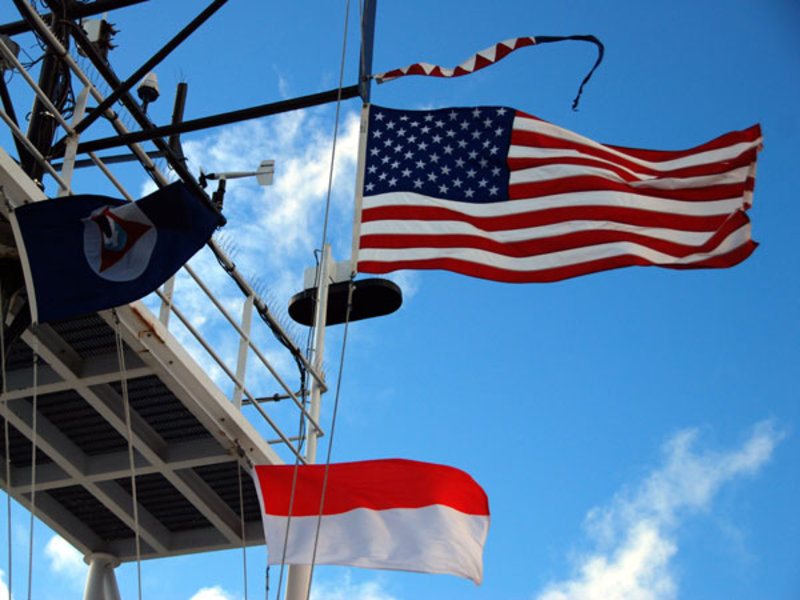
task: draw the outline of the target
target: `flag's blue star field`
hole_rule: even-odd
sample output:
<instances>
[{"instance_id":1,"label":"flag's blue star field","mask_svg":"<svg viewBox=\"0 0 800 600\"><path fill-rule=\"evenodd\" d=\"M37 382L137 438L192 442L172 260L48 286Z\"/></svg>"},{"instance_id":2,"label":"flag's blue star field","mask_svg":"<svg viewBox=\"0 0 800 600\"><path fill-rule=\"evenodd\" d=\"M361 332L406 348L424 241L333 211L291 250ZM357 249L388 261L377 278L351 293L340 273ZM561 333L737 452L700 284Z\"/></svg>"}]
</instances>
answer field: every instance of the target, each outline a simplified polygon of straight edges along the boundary
<instances>
[{"instance_id":1,"label":"flag's blue star field","mask_svg":"<svg viewBox=\"0 0 800 600\"><path fill-rule=\"evenodd\" d=\"M403 191L444 199L474 202L494 202L508 199L508 169L506 161L514 113L513 109L501 107L454 108L426 111L402 111L373 106L370 113L364 183L364 196Z\"/></svg>"}]
</instances>

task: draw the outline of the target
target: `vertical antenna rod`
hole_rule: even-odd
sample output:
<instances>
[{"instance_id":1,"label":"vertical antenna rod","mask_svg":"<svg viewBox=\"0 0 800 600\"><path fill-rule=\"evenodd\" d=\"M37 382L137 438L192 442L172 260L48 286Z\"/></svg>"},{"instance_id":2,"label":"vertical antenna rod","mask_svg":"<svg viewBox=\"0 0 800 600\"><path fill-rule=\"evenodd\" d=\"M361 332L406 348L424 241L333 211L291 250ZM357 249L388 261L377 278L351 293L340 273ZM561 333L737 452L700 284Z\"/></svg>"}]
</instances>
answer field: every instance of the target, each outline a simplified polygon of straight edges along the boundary
<instances>
[{"instance_id":1,"label":"vertical antenna rod","mask_svg":"<svg viewBox=\"0 0 800 600\"><path fill-rule=\"evenodd\" d=\"M362 42L361 42L359 80L359 93L364 103L369 103L370 99L374 34L376 10L376 6L377 0L365 0L362 16L361 31Z\"/></svg>"}]
</instances>

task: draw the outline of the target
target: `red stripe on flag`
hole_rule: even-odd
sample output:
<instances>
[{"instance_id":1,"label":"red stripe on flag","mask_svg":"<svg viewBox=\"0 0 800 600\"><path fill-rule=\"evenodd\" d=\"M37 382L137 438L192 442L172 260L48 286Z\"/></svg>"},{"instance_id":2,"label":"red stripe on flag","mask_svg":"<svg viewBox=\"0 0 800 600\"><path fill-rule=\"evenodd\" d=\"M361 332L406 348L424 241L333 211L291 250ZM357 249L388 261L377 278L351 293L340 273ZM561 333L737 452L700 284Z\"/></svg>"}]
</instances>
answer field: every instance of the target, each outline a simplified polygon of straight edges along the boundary
<instances>
[{"instance_id":1,"label":"red stripe on flag","mask_svg":"<svg viewBox=\"0 0 800 600\"><path fill-rule=\"evenodd\" d=\"M449 466L399 459L378 460L330 464L327 470L327 482L323 515L337 514L361 508L380 510L404 508L418 508L435 504L445 505L467 514L489 515L488 499L484 491L468 474ZM326 472L326 465L255 466L266 514L274 515L313 516L319 514L322 487ZM294 497L291 503L293 486Z\"/></svg>"},{"instance_id":2,"label":"red stripe on flag","mask_svg":"<svg viewBox=\"0 0 800 600\"><path fill-rule=\"evenodd\" d=\"M667 213L623 207L605 206L582 206L553 208L500 216L475 216L435 206L410 206L397 205L364 209L362 215L362 223L387 220L459 221L472 225L485 231L501 231L550 225L567 221L588 220L607 221L645 227L657 227L687 231L715 231L727 219L728 215L694 216Z\"/></svg>"},{"instance_id":3,"label":"red stripe on flag","mask_svg":"<svg viewBox=\"0 0 800 600\"><path fill-rule=\"evenodd\" d=\"M658 153L658 158L646 158L632 155L628 158L596 146L580 144L571 140L550 136L540 132L514 129L511 136L511 146L525 146L535 148L544 148L576 151L585 157L594 157L626 168L641 175L645 175L662 177L673 176L670 169L661 169L657 164L653 166L644 165L633 159L647 160L651 162L662 162L690 157L696 154L695 150L670 152L656 151L645 151L645 153ZM694 175L715 173L719 171L719 161L706 161L711 167L709 171L705 172L702 164L692 166ZM722 165L727 165L731 162L741 165L748 164L753 161L738 157L723 161ZM750 158L755 158L752 149L742 151ZM554 164L560 162L559 156L551 159ZM728 146L726 145L715 149L719 150ZM628 149L620 149L621 153ZM611 149L611 145L605 147Z\"/></svg>"},{"instance_id":4,"label":"red stripe on flag","mask_svg":"<svg viewBox=\"0 0 800 600\"><path fill-rule=\"evenodd\" d=\"M717 185L706 187L694 187L672 188L649 187L645 184L635 186L593 175L585 175L566 178L513 184L509 186L509 199L525 199L560 194L565 194L592 191L616 191L635 194L639 196L686 201L706 201L721 200L739 197L746 191L745 183Z\"/></svg>"},{"instance_id":5,"label":"red stripe on flag","mask_svg":"<svg viewBox=\"0 0 800 600\"><path fill-rule=\"evenodd\" d=\"M610 145L608 147L643 160L654 161L669 160L674 157L687 156L707 151L714 150L741 143L753 143L763 136L760 125L756 124L746 129L727 133L696 147L680 151L672 151L652 150Z\"/></svg>"},{"instance_id":6,"label":"red stripe on flag","mask_svg":"<svg viewBox=\"0 0 800 600\"><path fill-rule=\"evenodd\" d=\"M360 248L383 248L398 249L421 248L467 248L491 252L497 255L522 258L537 256L596 245L620 242L628 242L666 254L678 259L694 254L713 252L728 235L749 223L749 219L743 211L738 211L724 222L703 244L692 245L679 243L650 236L645 234L624 231L600 229L567 233L562 235L519 241L500 242L476 235L442 234L437 235L369 234L362 236Z\"/></svg>"},{"instance_id":7,"label":"red stripe on flag","mask_svg":"<svg viewBox=\"0 0 800 600\"><path fill-rule=\"evenodd\" d=\"M588 156L570 156L536 158L532 157L511 157L506 161L511 172L544 166L561 165L578 165L611 171L626 181L647 181L641 177L631 172L631 170L605 160ZM726 161L708 163L674 169L665 169L658 172L658 178L687 178L721 174L753 164L757 158L758 148L750 148L734 158Z\"/></svg>"},{"instance_id":8,"label":"red stripe on flag","mask_svg":"<svg viewBox=\"0 0 800 600\"><path fill-rule=\"evenodd\" d=\"M723 254L713 256L698 262L687 264L654 265L643 258L633 255L625 255L589 261L572 265L534 271L516 271L498 268L485 264L449 258L440 258L420 260L394 260L389 263L378 261L359 261L358 265L359 271L377 274L387 273L400 269L429 270L445 270L483 279L507 283L551 283L571 278L612 269L635 266L656 266L681 270L705 268L728 268L738 264L750 256L758 244L750 240L745 244Z\"/></svg>"}]
</instances>

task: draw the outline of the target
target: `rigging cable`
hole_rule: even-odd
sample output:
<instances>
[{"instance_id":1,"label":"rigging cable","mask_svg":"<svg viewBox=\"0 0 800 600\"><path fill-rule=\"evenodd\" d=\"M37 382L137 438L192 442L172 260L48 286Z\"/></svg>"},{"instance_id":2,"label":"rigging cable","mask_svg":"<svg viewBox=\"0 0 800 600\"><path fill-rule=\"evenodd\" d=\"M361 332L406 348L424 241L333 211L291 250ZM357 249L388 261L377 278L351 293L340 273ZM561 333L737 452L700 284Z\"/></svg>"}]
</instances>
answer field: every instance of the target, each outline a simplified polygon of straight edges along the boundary
<instances>
[{"instance_id":1,"label":"rigging cable","mask_svg":"<svg viewBox=\"0 0 800 600\"><path fill-rule=\"evenodd\" d=\"M282 586L288 540L292 517L296 487L298 470L300 459L299 452L295 454L295 460L293 472L293 476L289 502L289 508L287 516L287 524L284 536L283 548L280 565L278 584L276 594L276 600L280 600L281 590ZM304 414L301 410L300 419L300 431L302 431L304 422ZM267 593L269 588L267 583ZM267 575L268 578L268 570Z\"/></svg>"},{"instance_id":2,"label":"rigging cable","mask_svg":"<svg viewBox=\"0 0 800 600\"><path fill-rule=\"evenodd\" d=\"M115 338L117 354L120 371L120 383L124 406L129 462L131 485L131 493L133 510L135 547L137 570L138 600L142 600L141 553L141 548L137 491L135 471L135 461L132 435L131 412L124 355L124 349L119 318L116 309L112 309L115 326Z\"/></svg>"},{"instance_id":3,"label":"rigging cable","mask_svg":"<svg viewBox=\"0 0 800 600\"><path fill-rule=\"evenodd\" d=\"M334 129L325 208L322 236L320 248L324 250L327 240L327 236L336 153L341 107L344 71L345 63L350 5L350 0L346 1L344 27L336 105ZM276 594L276 599L280 599L288 538L293 509L299 463L299 455L296 455L289 504L280 573ZM322 269L321 263L317 259L317 274L315 280L317 293L315 295L314 310L316 313L316 303L319 302L320 276ZM313 559L305 597L309 598L313 571ZM337 385L333 422L335 424L336 406L338 402L339 390ZM327 460L329 463L332 437L329 441ZM342 350L342 358L344 355L344 342L346 338L347 327L346 326ZM304 416L301 412L301 433L303 430ZM342 366L340 362L339 373L339 381L341 381ZM309 331L309 336L313 336L313 326ZM349 304L347 318L349 319ZM315 348L315 352L319 350Z\"/></svg>"},{"instance_id":4,"label":"rigging cable","mask_svg":"<svg viewBox=\"0 0 800 600\"><path fill-rule=\"evenodd\" d=\"M348 299L345 317L343 338L338 371L333 411L327 450L318 517L315 532L315 537L312 555L311 568L311 574L309 578L309 584L306 597L306 600L310 599L310 591L318 544L322 515L326 494L329 470L335 431L336 421L338 410L346 347L349 327L349 323L352 306L352 297L355 286L351 277L348 289Z\"/></svg>"},{"instance_id":5,"label":"rigging cable","mask_svg":"<svg viewBox=\"0 0 800 600\"><path fill-rule=\"evenodd\" d=\"M244 451L237 442L236 449L238 457L236 463L238 484L240 522L242 546L243 572L244 594L244 600L248 600L247 573L246 538L244 507L244 501L242 477L242 469L241 460L245 455Z\"/></svg>"},{"instance_id":6,"label":"rigging cable","mask_svg":"<svg viewBox=\"0 0 800 600\"><path fill-rule=\"evenodd\" d=\"M2 282L0 282L0 377L2 377L2 386L0 390L3 396L4 446L5 480L7 503L7 551L8 565L7 569L8 577L8 598L12 598L12 563L11 502L11 471L10 448L10 432L8 416L9 404L8 398L6 395L7 387L5 332L5 297Z\"/></svg>"},{"instance_id":7,"label":"rigging cable","mask_svg":"<svg viewBox=\"0 0 800 600\"><path fill-rule=\"evenodd\" d=\"M30 504L30 521L29 544L28 567L28 585L27 596L28 600L32 598L34 528L36 481L36 463L37 437L38 392L38 361L39 339L35 334L32 348L33 352L33 370L32 374L33 380L32 403L32 431L31 442L32 446L31 453L31 481Z\"/></svg>"},{"instance_id":8,"label":"rigging cable","mask_svg":"<svg viewBox=\"0 0 800 600\"><path fill-rule=\"evenodd\" d=\"M348 290L348 295L341 351L340 356L331 425L326 456L319 510L315 530L315 537L307 589L306 590L306 600L310 599L311 584L313 577L326 491L340 396L342 378L344 367L344 362L352 303L353 289L353 275L351 275ZM335 155L339 122L341 101L341 92L343 81L346 49L347 29L349 18L350 0L346 4L344 35L340 70L339 91L336 108L336 117L328 185L325 216L321 248L324 248L327 241L327 231L333 179L335 164ZM316 298L319 302L319 286ZM322 267L317 271L322 273ZM325 326L323 315L323 327Z\"/></svg>"}]
</instances>

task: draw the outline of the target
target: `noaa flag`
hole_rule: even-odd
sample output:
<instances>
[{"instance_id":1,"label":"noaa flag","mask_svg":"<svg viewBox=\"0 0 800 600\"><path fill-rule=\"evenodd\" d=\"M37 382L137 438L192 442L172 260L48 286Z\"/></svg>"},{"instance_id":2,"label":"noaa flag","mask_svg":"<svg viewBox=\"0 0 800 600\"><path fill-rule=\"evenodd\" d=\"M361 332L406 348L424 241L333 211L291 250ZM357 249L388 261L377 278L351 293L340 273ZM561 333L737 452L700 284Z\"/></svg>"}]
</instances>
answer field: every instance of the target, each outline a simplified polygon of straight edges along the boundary
<instances>
[{"instance_id":1,"label":"noaa flag","mask_svg":"<svg viewBox=\"0 0 800 600\"><path fill-rule=\"evenodd\" d=\"M219 214L189 190L183 182L175 182L135 202L94 195L65 196L24 205L13 211L12 223L24 270L33 322L44 322L71 317L129 303L154 291L168 279L207 242L220 220Z\"/></svg>"}]
</instances>

